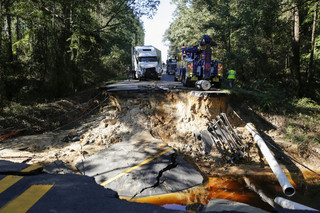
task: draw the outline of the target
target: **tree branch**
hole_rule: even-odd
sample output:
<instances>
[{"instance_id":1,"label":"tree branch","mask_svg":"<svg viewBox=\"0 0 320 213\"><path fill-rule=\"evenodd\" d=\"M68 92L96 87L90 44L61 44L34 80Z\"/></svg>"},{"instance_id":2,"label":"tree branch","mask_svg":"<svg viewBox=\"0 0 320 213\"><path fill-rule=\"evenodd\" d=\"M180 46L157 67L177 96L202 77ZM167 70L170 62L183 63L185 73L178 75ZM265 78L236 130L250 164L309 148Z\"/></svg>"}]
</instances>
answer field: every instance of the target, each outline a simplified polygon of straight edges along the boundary
<instances>
[{"instance_id":1,"label":"tree branch","mask_svg":"<svg viewBox=\"0 0 320 213\"><path fill-rule=\"evenodd\" d=\"M38 1L39 0L30 0L37 5L39 9L41 9L57 18L64 23L65 20L60 16L45 6L44 5L43 3Z\"/></svg>"},{"instance_id":2,"label":"tree branch","mask_svg":"<svg viewBox=\"0 0 320 213\"><path fill-rule=\"evenodd\" d=\"M124 12L125 7L122 6L128 1L124 0L123 1L119 3L117 8L115 10L116 12L112 15L111 16L109 19L106 23L106 24L102 26L95 30L93 31L97 32L102 30L106 28L111 26L110 24L123 10Z\"/></svg>"}]
</instances>

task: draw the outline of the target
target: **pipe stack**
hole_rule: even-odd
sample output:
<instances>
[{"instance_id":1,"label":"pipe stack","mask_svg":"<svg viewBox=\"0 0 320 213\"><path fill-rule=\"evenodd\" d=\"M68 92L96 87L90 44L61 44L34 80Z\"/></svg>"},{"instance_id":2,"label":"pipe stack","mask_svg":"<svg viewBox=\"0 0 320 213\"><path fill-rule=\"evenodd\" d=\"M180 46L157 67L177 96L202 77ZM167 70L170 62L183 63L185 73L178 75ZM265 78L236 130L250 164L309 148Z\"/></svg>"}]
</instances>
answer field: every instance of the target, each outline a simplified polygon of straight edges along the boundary
<instances>
[{"instance_id":1,"label":"pipe stack","mask_svg":"<svg viewBox=\"0 0 320 213\"><path fill-rule=\"evenodd\" d=\"M221 155L225 162L232 164L238 161L244 157L244 153L247 149L247 146L242 142L241 138L237 135L235 131L232 127L225 113L221 113L220 115L216 116L217 120L213 119L209 124L207 131L203 131L202 133L207 143L214 145ZM206 149L205 150L207 153Z\"/></svg>"}]
</instances>

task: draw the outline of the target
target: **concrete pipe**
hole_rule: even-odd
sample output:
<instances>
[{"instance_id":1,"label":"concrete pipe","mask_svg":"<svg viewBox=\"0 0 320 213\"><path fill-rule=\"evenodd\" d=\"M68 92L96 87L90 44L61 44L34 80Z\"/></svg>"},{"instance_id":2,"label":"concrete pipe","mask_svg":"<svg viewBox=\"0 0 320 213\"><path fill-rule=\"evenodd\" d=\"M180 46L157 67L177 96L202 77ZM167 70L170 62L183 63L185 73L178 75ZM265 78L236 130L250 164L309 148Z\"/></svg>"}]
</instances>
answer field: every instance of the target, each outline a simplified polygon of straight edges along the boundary
<instances>
[{"instance_id":1,"label":"concrete pipe","mask_svg":"<svg viewBox=\"0 0 320 213\"><path fill-rule=\"evenodd\" d=\"M245 128L249 130L258 146L263 155L266 159L271 169L275 175L282 188L285 195L288 196L293 196L295 193L295 189L290 183L283 171L276 160L267 146L264 141L254 128L252 124L247 124Z\"/></svg>"},{"instance_id":2,"label":"concrete pipe","mask_svg":"<svg viewBox=\"0 0 320 213\"><path fill-rule=\"evenodd\" d=\"M301 210L314 211L318 212L319 210L314 209L310 207L300 204L284 198L280 197L276 197L274 200L274 202L281 206L282 208L294 210Z\"/></svg>"}]
</instances>

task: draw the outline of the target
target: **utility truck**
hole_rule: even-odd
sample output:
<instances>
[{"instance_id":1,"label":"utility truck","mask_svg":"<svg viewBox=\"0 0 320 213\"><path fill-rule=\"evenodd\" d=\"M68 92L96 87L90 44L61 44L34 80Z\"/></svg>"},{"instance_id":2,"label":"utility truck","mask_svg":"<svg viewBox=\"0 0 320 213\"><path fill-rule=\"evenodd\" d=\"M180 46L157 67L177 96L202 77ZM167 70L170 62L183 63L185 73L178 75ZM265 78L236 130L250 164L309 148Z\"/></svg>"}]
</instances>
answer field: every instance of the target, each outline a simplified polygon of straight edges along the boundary
<instances>
[{"instance_id":1,"label":"utility truck","mask_svg":"<svg viewBox=\"0 0 320 213\"><path fill-rule=\"evenodd\" d=\"M150 45L151 46L138 46L132 47L131 51L132 57L132 70L134 73L136 78L140 80L145 80L149 79L158 80L161 78L162 72L162 66L161 51L154 47Z\"/></svg>"},{"instance_id":2,"label":"utility truck","mask_svg":"<svg viewBox=\"0 0 320 213\"><path fill-rule=\"evenodd\" d=\"M212 87L219 88L221 86L222 76L222 72L223 66L221 61L216 60L212 59L212 47L215 46L210 37L206 35L201 38L200 45L190 47L186 47L183 45L181 53L179 53L179 58L178 67L175 76L175 81L182 81L184 86L195 86L200 89L204 90L208 90Z\"/></svg>"}]
</instances>

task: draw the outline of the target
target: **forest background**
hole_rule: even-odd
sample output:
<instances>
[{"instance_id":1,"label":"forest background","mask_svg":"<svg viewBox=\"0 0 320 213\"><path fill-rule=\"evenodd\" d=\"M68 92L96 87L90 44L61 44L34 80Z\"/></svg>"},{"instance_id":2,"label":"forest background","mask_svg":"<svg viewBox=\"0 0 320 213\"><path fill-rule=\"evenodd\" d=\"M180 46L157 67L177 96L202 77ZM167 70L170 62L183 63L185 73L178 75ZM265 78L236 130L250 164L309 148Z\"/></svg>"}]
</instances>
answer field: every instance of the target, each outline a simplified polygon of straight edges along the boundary
<instances>
[{"instance_id":1,"label":"forest background","mask_svg":"<svg viewBox=\"0 0 320 213\"><path fill-rule=\"evenodd\" d=\"M216 0L173 0L177 5L176 18L167 31L165 37L171 44L171 53L177 53L183 43L188 46L196 45L203 34L211 35L218 46L214 50L214 56L224 62L226 70L232 68L238 71L238 81L243 87L255 90L268 91L283 98L288 97L309 97L318 101L320 93L319 88L320 36L319 31L320 27L318 15L319 5L319 0L287 0L283 1L273 0L262 1L258 0L226 0L222 1Z\"/></svg>"},{"instance_id":2,"label":"forest background","mask_svg":"<svg viewBox=\"0 0 320 213\"><path fill-rule=\"evenodd\" d=\"M0 113L5 114L9 112L15 102L21 105L48 101L98 84L107 80L124 74L125 67L131 63L130 46L142 45L144 41L144 30L140 18L144 15L152 17L156 11L159 4L159 0L121 0L117 1L105 0L86 1L82 0L0 0ZM320 47L319 0L171 0L177 6L174 19L163 39L170 42L170 55L176 55L183 44L190 46L198 44L202 35L206 34L212 37L217 44L213 51L215 57L224 63L224 72L231 68L237 70L237 92L256 97L258 110L286 114L295 114L294 120L299 118L299 113L306 115L308 124L311 118L315 119L314 124L319 124L320 80ZM300 123L303 132L314 128ZM314 134L311 139L320 143L318 136Z\"/></svg>"}]
</instances>

